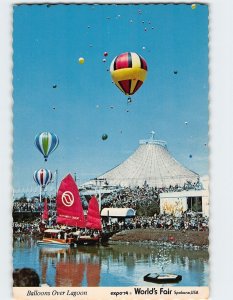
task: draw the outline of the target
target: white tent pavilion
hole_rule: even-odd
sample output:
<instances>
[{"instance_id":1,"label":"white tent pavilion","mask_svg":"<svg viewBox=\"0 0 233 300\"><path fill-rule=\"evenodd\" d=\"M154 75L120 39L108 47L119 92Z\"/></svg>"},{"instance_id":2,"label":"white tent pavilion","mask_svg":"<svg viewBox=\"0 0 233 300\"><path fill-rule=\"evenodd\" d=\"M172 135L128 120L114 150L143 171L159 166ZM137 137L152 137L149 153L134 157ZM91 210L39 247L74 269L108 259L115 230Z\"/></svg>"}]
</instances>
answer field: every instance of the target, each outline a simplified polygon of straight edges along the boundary
<instances>
[{"instance_id":1,"label":"white tent pavilion","mask_svg":"<svg viewBox=\"0 0 233 300\"><path fill-rule=\"evenodd\" d=\"M106 181L111 186L132 187L137 186L141 187L146 184L153 187L166 187L178 185L183 186L188 181L195 183L199 177L198 174L190 170L174 159L167 149L166 142L158 140L155 140L153 134L151 138L147 140L139 140L139 146L135 152L119 165L93 180L89 181L88 184L92 183L95 184L96 180Z\"/></svg>"}]
</instances>

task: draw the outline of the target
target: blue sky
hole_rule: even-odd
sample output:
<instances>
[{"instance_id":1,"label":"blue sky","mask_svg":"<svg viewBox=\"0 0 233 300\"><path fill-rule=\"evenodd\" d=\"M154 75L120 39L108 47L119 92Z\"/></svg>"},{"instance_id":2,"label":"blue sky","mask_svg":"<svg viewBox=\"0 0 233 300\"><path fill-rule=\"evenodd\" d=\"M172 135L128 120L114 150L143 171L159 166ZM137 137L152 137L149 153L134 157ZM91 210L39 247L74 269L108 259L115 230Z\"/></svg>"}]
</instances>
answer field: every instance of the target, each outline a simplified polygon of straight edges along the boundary
<instances>
[{"instance_id":1,"label":"blue sky","mask_svg":"<svg viewBox=\"0 0 233 300\"><path fill-rule=\"evenodd\" d=\"M167 141L168 149L173 156L187 167L201 175L208 174L208 99L208 6L199 4L194 11L190 5L131 5L59 5L47 7L46 5L22 5L14 7L13 56L14 67L13 71L14 125L13 184L15 188L35 186L32 176L35 170L44 167L52 171L59 170L59 180L69 173L76 173L81 182L97 176L112 168L127 158L138 146L138 140L148 138L152 129L156 132L156 138ZM128 51L136 52L146 59L148 67L148 76L141 88L133 97L133 102L127 105L127 98L112 82L108 69L113 58L117 55ZM51 131L59 136L60 144L45 163L41 154L34 146L35 134L43 131ZM102 61L104 51L108 51L107 62ZM107 133L109 138L105 141L101 140L102 133ZM79 57L85 57L85 62L82 66L78 62ZM57 88L52 88L55 83Z\"/></svg>"}]
</instances>

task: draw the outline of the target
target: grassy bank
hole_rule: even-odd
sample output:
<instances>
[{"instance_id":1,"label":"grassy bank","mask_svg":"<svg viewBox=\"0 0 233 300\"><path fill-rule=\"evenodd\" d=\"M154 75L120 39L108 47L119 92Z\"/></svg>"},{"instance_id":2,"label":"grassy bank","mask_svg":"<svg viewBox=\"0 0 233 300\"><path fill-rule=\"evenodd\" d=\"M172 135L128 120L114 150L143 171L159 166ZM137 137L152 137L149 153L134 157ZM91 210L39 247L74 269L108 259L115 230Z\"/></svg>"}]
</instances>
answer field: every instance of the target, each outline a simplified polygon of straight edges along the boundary
<instances>
[{"instance_id":1,"label":"grassy bank","mask_svg":"<svg viewBox=\"0 0 233 300\"><path fill-rule=\"evenodd\" d=\"M158 229L151 229L147 228L145 229L135 229L122 231L112 236L111 241L132 242L148 242L152 241L157 242L169 242L173 244L180 245L189 245L191 244L195 246L208 246L209 242L208 237L209 233L206 231L178 231Z\"/></svg>"}]
</instances>

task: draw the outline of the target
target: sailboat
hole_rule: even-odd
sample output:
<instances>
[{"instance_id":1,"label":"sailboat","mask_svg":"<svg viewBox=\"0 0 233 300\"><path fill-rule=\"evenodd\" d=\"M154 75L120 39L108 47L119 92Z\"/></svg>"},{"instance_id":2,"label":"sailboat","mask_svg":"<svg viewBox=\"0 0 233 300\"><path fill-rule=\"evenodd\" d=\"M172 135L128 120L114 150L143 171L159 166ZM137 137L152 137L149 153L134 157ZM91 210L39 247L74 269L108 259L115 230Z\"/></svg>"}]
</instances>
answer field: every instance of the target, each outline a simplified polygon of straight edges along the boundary
<instances>
[{"instance_id":1,"label":"sailboat","mask_svg":"<svg viewBox=\"0 0 233 300\"><path fill-rule=\"evenodd\" d=\"M41 218L41 222L39 224L39 228L41 233L43 233L44 232L46 227L45 222L48 221L49 216L48 209L47 198L45 198L44 201L44 205L43 212Z\"/></svg>"},{"instance_id":2,"label":"sailboat","mask_svg":"<svg viewBox=\"0 0 233 300\"><path fill-rule=\"evenodd\" d=\"M101 219L98 202L95 196L92 197L89 203L87 217L85 220L82 203L78 188L72 176L69 173L62 181L59 187L56 200L57 214L56 223L62 226L57 229L45 229L43 239L37 242L38 245L56 246L69 247L75 244L93 244L99 242L100 238L99 232L102 228ZM80 230L75 230L78 228L82 230L85 228L84 234L82 234ZM67 227L71 228L69 231Z\"/></svg>"},{"instance_id":3,"label":"sailboat","mask_svg":"<svg viewBox=\"0 0 233 300\"><path fill-rule=\"evenodd\" d=\"M47 221L48 219L49 213L48 215L48 210L47 197L44 201L44 208L42 216L42 220L43 220Z\"/></svg>"},{"instance_id":4,"label":"sailboat","mask_svg":"<svg viewBox=\"0 0 233 300\"><path fill-rule=\"evenodd\" d=\"M85 220L81 200L79 193L78 188L74 180L69 173L62 181L59 188L56 199L57 205L57 214L56 223L65 226L64 230L60 228L58 229L45 229L43 239L37 242L38 245L69 247L74 244L74 239L72 236L72 234L67 232L67 227L74 227L85 228Z\"/></svg>"},{"instance_id":5,"label":"sailboat","mask_svg":"<svg viewBox=\"0 0 233 300\"><path fill-rule=\"evenodd\" d=\"M92 196L89 202L88 209L85 226L86 230L87 233L81 234L81 231L78 231L72 234L77 237L76 239L76 243L79 244L89 245L90 244L95 244L99 242L101 237L100 238L100 233L102 230L102 225L101 218L99 210L99 205L97 200L95 196Z\"/></svg>"}]
</instances>

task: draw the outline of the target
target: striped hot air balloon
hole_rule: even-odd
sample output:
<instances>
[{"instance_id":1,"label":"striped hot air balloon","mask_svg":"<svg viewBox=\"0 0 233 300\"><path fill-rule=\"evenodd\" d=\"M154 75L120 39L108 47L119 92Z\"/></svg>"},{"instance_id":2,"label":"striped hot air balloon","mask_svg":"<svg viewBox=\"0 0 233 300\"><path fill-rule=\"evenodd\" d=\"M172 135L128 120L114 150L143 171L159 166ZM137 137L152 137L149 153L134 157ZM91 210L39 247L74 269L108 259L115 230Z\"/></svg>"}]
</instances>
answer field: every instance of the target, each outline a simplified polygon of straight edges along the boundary
<instances>
[{"instance_id":1,"label":"striped hot air balloon","mask_svg":"<svg viewBox=\"0 0 233 300\"><path fill-rule=\"evenodd\" d=\"M40 169L36 171L35 170L33 177L34 181L43 189L51 182L53 175L52 177L52 172L50 170L46 169Z\"/></svg>"},{"instance_id":2,"label":"striped hot air balloon","mask_svg":"<svg viewBox=\"0 0 233 300\"><path fill-rule=\"evenodd\" d=\"M147 75L147 64L144 58L136 53L132 52L128 52L121 54L114 58L111 64L110 69L112 79L117 87L124 93L127 95L133 95L142 85Z\"/></svg>"},{"instance_id":3,"label":"striped hot air balloon","mask_svg":"<svg viewBox=\"0 0 233 300\"><path fill-rule=\"evenodd\" d=\"M39 151L43 154L45 161L47 161L48 157L57 147L59 143L59 139L58 138L54 133L46 132L41 132L43 133L39 133L35 138L35 145Z\"/></svg>"}]
</instances>

